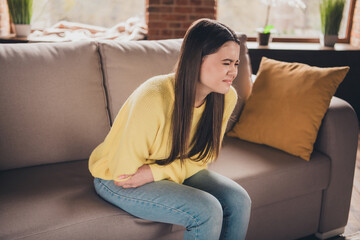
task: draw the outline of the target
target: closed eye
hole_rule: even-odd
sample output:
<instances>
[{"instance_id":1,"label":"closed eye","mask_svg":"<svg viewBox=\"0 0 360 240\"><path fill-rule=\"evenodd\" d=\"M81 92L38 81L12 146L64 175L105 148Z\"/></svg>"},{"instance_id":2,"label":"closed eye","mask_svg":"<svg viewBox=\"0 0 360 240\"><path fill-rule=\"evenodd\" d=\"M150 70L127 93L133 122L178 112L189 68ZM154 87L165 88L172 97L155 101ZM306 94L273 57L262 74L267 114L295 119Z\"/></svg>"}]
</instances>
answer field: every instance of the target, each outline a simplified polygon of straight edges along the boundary
<instances>
[{"instance_id":1,"label":"closed eye","mask_svg":"<svg viewBox=\"0 0 360 240\"><path fill-rule=\"evenodd\" d=\"M224 59L222 61L224 66L225 65L232 65L230 64L234 62L234 60L230 59ZM239 64L239 60L235 61L235 66L238 66Z\"/></svg>"},{"instance_id":2,"label":"closed eye","mask_svg":"<svg viewBox=\"0 0 360 240\"><path fill-rule=\"evenodd\" d=\"M232 65L230 64L234 62L234 61L230 59L224 59L222 60L223 64L224 65L228 65L226 66L230 65Z\"/></svg>"}]
</instances>

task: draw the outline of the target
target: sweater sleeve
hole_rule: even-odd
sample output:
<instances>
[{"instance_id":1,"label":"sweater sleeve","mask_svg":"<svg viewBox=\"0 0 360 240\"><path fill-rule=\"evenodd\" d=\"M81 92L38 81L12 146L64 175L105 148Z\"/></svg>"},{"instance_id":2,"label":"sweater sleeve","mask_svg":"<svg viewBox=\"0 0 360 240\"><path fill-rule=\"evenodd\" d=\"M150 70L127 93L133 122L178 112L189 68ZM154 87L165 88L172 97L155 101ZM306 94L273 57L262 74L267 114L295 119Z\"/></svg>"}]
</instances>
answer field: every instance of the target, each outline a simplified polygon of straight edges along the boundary
<instances>
[{"instance_id":1,"label":"sweater sleeve","mask_svg":"<svg viewBox=\"0 0 360 240\"><path fill-rule=\"evenodd\" d=\"M154 141L157 132L161 123L161 114L157 111L161 111L158 106L158 96L154 94L139 91L133 93L128 99L120 110L109 133L106 137L103 143L96 148L91 155L89 161L89 169L93 176L108 180L115 180L119 175L135 173L139 167L145 164L149 156L149 151Z\"/></svg>"},{"instance_id":2,"label":"sweater sleeve","mask_svg":"<svg viewBox=\"0 0 360 240\"><path fill-rule=\"evenodd\" d=\"M225 134L226 128L229 120L234 110L237 103L238 96L236 91L234 87L231 86L231 87L228 94L225 95L225 105L224 110L223 121L221 137L221 143Z\"/></svg>"}]
</instances>

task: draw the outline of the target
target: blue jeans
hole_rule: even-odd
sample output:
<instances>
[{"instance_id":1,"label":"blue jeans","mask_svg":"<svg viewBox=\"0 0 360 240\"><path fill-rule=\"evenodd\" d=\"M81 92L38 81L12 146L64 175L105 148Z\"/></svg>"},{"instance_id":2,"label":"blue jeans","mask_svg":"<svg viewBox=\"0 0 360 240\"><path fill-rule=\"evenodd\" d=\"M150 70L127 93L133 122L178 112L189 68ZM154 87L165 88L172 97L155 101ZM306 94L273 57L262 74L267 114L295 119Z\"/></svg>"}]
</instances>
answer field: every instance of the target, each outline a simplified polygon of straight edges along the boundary
<instances>
[{"instance_id":1,"label":"blue jeans","mask_svg":"<svg viewBox=\"0 0 360 240\"><path fill-rule=\"evenodd\" d=\"M143 219L180 225L185 227L184 239L202 239L206 240L217 239L227 239L232 240L241 239L245 239L250 216L251 202L249 195L240 185L228 178L209 170L202 170L185 180L183 184L178 184L171 181L165 180L149 183L137 188L131 188L125 189L117 186L111 181L95 178L94 182L96 191L102 198L132 215Z\"/></svg>"}]
</instances>

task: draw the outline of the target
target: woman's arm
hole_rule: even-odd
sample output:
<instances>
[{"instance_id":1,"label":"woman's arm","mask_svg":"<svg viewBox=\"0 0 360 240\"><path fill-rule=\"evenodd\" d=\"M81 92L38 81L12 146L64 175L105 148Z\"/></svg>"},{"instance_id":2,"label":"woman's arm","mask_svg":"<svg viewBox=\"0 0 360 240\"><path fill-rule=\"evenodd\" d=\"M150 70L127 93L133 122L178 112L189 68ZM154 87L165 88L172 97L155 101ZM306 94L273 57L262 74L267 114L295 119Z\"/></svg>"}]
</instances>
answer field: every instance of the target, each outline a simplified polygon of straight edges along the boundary
<instances>
[{"instance_id":1,"label":"woman's arm","mask_svg":"<svg viewBox=\"0 0 360 240\"><path fill-rule=\"evenodd\" d=\"M201 170L206 168L208 166L200 162L196 162L189 160L187 160L181 164L180 160L176 160L170 164L164 166L156 164L144 165L139 166L136 172L127 174L121 174L117 176L114 180L118 186L127 187L137 187L153 181L168 180L178 183L182 183L185 179L191 176ZM224 135L228 120L236 104L237 96L235 89L231 88L228 94L226 94L225 103L224 120L223 118L221 141ZM152 120L145 117L142 119ZM128 180L120 181L124 179ZM154 118L154 122L156 122Z\"/></svg>"},{"instance_id":2,"label":"woman's arm","mask_svg":"<svg viewBox=\"0 0 360 240\"><path fill-rule=\"evenodd\" d=\"M154 142L162 121L160 117L162 109L159 103L159 95L134 92L128 99L120 110L110 131L103 142L94 150L90 157L89 164L89 169L93 176L107 180L112 180L119 181L118 177L122 175L133 176L141 166L144 165L149 156L149 150Z\"/></svg>"}]
</instances>

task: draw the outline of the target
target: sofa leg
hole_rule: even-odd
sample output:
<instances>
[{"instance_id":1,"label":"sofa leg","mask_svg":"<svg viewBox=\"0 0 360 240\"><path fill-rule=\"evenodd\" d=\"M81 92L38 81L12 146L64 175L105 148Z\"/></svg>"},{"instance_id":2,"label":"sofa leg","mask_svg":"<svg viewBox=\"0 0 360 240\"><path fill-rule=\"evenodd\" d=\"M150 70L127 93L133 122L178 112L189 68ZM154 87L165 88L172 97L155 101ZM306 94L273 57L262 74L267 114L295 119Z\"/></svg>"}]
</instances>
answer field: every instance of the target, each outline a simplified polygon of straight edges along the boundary
<instances>
[{"instance_id":1,"label":"sofa leg","mask_svg":"<svg viewBox=\"0 0 360 240\"><path fill-rule=\"evenodd\" d=\"M343 233L344 233L345 227L340 227L342 228L338 228L324 233L319 233L319 232L314 235L319 239L327 239L332 237L337 236Z\"/></svg>"}]
</instances>

